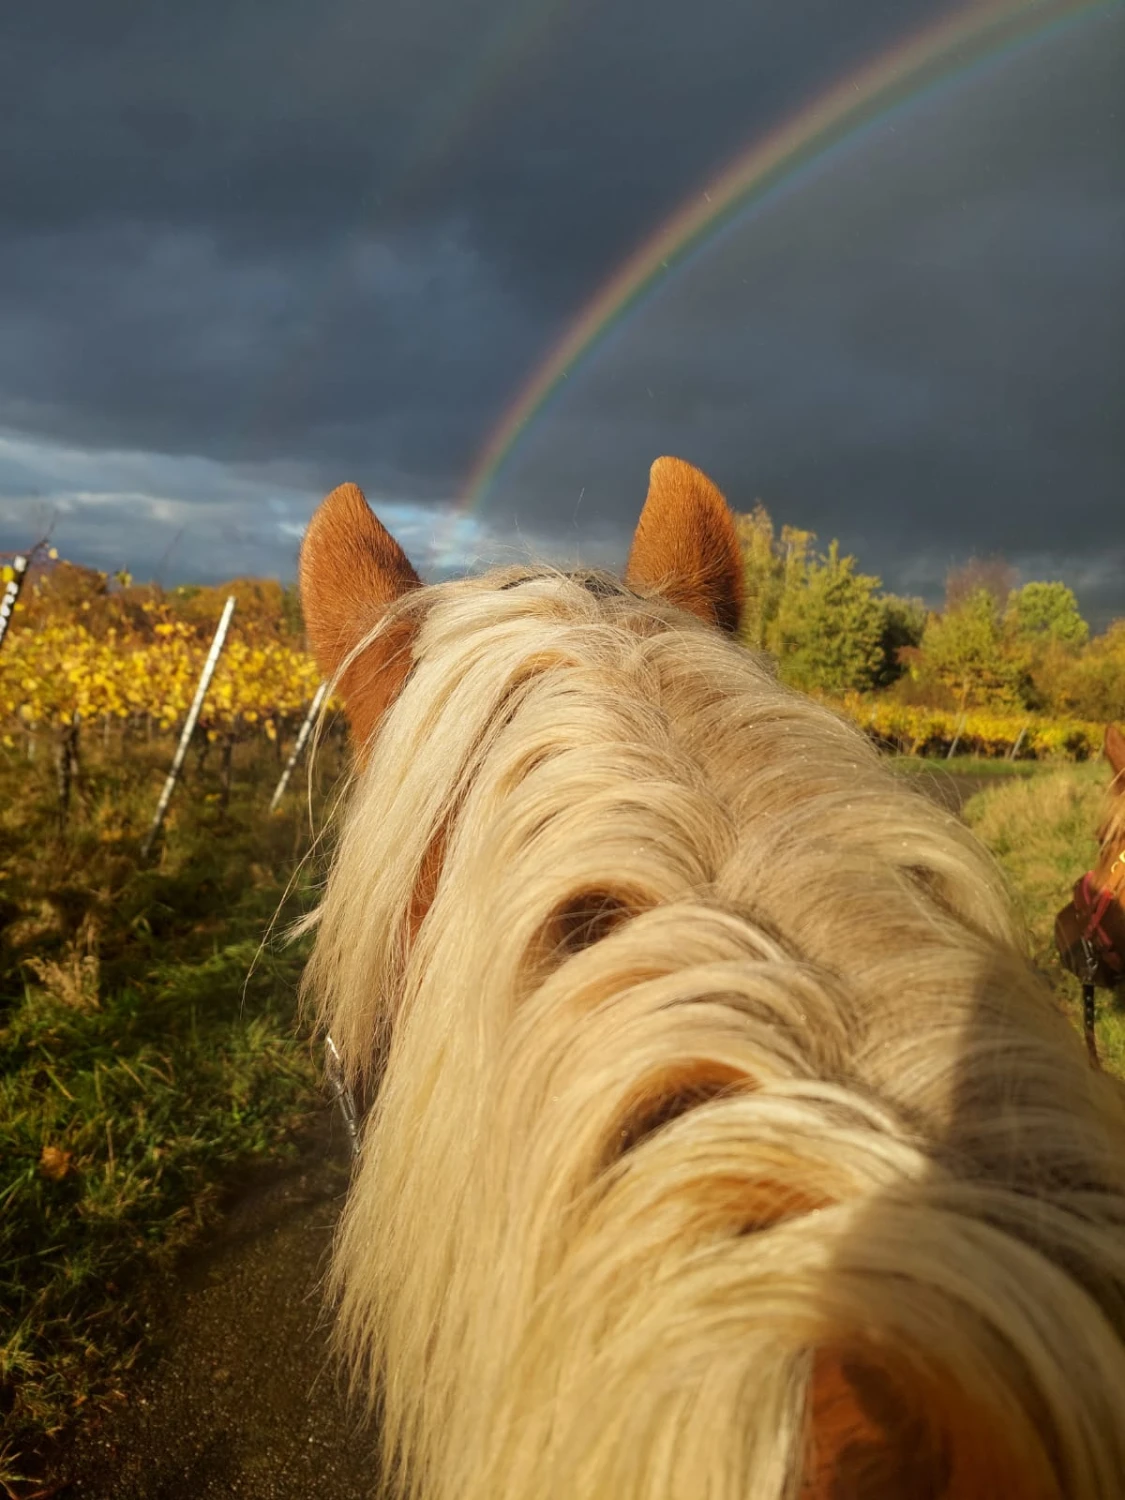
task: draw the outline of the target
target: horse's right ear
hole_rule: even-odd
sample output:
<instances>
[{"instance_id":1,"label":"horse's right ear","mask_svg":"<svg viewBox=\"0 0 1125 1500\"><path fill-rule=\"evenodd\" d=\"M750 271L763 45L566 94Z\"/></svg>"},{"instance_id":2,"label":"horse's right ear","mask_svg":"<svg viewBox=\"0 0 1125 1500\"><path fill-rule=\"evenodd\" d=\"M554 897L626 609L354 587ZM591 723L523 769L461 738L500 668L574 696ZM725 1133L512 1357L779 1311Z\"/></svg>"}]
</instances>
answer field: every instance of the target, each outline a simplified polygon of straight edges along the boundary
<instances>
[{"instance_id":1,"label":"horse's right ear","mask_svg":"<svg viewBox=\"0 0 1125 1500\"><path fill-rule=\"evenodd\" d=\"M1114 773L1114 781L1122 780L1123 784L1121 789L1125 791L1125 736L1115 724L1111 723L1107 727L1104 740L1104 753Z\"/></svg>"},{"instance_id":2,"label":"horse's right ear","mask_svg":"<svg viewBox=\"0 0 1125 1500\"><path fill-rule=\"evenodd\" d=\"M643 593L655 593L732 635L739 629L744 593L742 557L733 518L721 492L708 477L688 463L672 457L660 457L651 465L648 495L635 532L624 576L626 584Z\"/></svg>"},{"instance_id":3,"label":"horse's right ear","mask_svg":"<svg viewBox=\"0 0 1125 1500\"><path fill-rule=\"evenodd\" d=\"M318 508L308 526L301 548L299 570L301 604L310 645L321 673L330 680L379 621L387 607L406 592L420 586L420 580L403 551L370 510L359 487L347 483L334 490ZM338 680L357 747L361 752L384 711L398 694L412 663L413 628L404 622L382 634L347 666Z\"/></svg>"}]
</instances>

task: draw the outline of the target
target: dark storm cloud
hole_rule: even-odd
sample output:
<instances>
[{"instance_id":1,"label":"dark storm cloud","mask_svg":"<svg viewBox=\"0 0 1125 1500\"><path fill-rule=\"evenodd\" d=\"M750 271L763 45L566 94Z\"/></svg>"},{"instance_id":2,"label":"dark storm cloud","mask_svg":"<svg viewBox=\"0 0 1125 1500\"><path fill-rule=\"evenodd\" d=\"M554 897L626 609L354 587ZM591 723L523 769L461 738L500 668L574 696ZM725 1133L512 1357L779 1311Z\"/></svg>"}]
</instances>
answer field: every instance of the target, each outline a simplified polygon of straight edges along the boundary
<instances>
[{"instance_id":1,"label":"dark storm cloud","mask_svg":"<svg viewBox=\"0 0 1125 1500\"><path fill-rule=\"evenodd\" d=\"M946 91L828 162L676 280L528 435L477 524L440 517L494 420L593 291L656 225L746 142L947 7L928 0L730 4L728 0L386 0L276 0L268 6L219 0L175 7L63 0L48 7L5 8L0 36L0 546L21 543L32 509L58 508L71 548L107 565L124 553L136 571L160 560L176 535L175 567L195 575L291 567L292 547L316 495L352 476L393 512L433 569L508 544L554 543L617 559L655 453L672 449L711 467L739 504L760 494L781 517L836 535L899 586L935 588L948 561L977 547L1062 557L1104 595L1125 463L1113 415L1122 387L1122 131L1116 100L1125 30L1114 18L1084 22L959 91Z\"/></svg>"},{"instance_id":2,"label":"dark storm cloud","mask_svg":"<svg viewBox=\"0 0 1125 1500\"><path fill-rule=\"evenodd\" d=\"M881 6L754 7L631 0L577 6L557 0L430 0L425 4L211 2L174 8L75 3L11 10L0 34L0 193L6 228L0 271L0 423L81 441L248 458L291 456L369 464L379 478L449 492L504 398L557 326L637 238L748 135L934 6L900 4L891 33Z\"/></svg>"},{"instance_id":3,"label":"dark storm cloud","mask_svg":"<svg viewBox=\"0 0 1125 1500\"><path fill-rule=\"evenodd\" d=\"M1029 576L1064 576L1098 622L1125 608L1125 523L1122 519L1125 437L1120 411L1125 379L1125 143L1116 120L1125 27L1082 30L1013 58L892 118L779 200L754 213L670 282L567 386L516 449L488 501L494 526L508 513L529 522L553 506L559 531L568 530L574 497L584 490L583 513L615 518L621 534L636 514L648 461L656 451L680 452L709 468L742 507L760 495L779 520L814 528L825 542L835 535L891 585L939 598L946 569L974 552L1005 552Z\"/></svg>"},{"instance_id":4,"label":"dark storm cloud","mask_svg":"<svg viewBox=\"0 0 1125 1500\"><path fill-rule=\"evenodd\" d=\"M128 446L174 453L204 453L227 460L284 458L307 461L313 468L361 462L378 482L409 475L418 491L448 492L448 448L472 443L473 417L457 403L488 327L495 350L503 348L513 317L509 303L475 253L455 238L416 234L391 241L354 237L334 248L310 246L300 258L231 257L204 233L140 231L129 226L0 242L0 281L13 304L0 350L0 425L92 446ZM54 289L50 298L36 296L39 286Z\"/></svg>"}]
</instances>

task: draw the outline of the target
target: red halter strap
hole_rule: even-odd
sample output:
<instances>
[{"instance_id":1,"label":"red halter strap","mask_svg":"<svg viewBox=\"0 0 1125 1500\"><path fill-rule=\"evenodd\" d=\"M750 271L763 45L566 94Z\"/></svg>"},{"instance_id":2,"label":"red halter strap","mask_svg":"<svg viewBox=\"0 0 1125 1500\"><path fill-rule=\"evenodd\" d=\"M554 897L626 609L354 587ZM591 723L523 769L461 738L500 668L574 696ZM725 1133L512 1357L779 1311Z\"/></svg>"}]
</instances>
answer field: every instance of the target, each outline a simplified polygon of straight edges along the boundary
<instances>
[{"instance_id":1,"label":"red halter strap","mask_svg":"<svg viewBox=\"0 0 1125 1500\"><path fill-rule=\"evenodd\" d=\"M1091 947L1107 968L1115 974L1125 976L1125 955L1116 945L1105 924L1105 920L1120 892L1120 887L1125 881L1125 851L1121 851L1111 866L1106 883L1100 887L1095 881L1092 871L1084 873L1076 884L1074 892L1074 909L1082 928L1082 940Z\"/></svg>"}]
</instances>

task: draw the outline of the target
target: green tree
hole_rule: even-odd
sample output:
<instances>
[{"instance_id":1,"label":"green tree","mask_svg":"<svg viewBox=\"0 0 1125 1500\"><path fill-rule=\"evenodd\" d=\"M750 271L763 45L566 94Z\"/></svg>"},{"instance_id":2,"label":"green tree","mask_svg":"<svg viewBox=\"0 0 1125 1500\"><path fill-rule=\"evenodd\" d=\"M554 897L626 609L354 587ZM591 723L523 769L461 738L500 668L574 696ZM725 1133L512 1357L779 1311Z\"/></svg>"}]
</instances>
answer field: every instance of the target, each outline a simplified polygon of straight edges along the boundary
<instances>
[{"instance_id":1,"label":"green tree","mask_svg":"<svg viewBox=\"0 0 1125 1500\"><path fill-rule=\"evenodd\" d=\"M1080 648L1089 640L1089 627L1081 615L1074 593L1064 583L1032 581L1010 593L1007 608L1007 624L1016 637L1032 646L1052 644L1072 648Z\"/></svg>"},{"instance_id":2,"label":"green tree","mask_svg":"<svg viewBox=\"0 0 1125 1500\"><path fill-rule=\"evenodd\" d=\"M1112 621L1105 633L1096 637L1081 652L1054 650L1046 655L1038 680L1049 706L1056 711L1103 723L1125 721L1125 618Z\"/></svg>"},{"instance_id":3,"label":"green tree","mask_svg":"<svg viewBox=\"0 0 1125 1500\"><path fill-rule=\"evenodd\" d=\"M776 544L773 522L764 506L758 501L753 513L735 515L735 526L742 551L745 595L740 630L741 639L749 648L766 649L770 629L776 616L783 587L783 566Z\"/></svg>"},{"instance_id":4,"label":"green tree","mask_svg":"<svg viewBox=\"0 0 1125 1500\"><path fill-rule=\"evenodd\" d=\"M881 643L882 661L873 686L880 689L887 688L900 679L906 671L910 653L916 651L922 642L927 620L927 611L921 599L908 599L893 595L883 595L880 601L883 612Z\"/></svg>"},{"instance_id":5,"label":"green tree","mask_svg":"<svg viewBox=\"0 0 1125 1500\"><path fill-rule=\"evenodd\" d=\"M960 709L991 703L1014 707L1023 702L1028 661L1013 650L1004 630L1004 623L996 593L982 584L966 595L955 595L957 603L940 615L931 615L922 640L921 659L924 671L928 671L950 689Z\"/></svg>"},{"instance_id":6,"label":"green tree","mask_svg":"<svg viewBox=\"0 0 1125 1500\"><path fill-rule=\"evenodd\" d=\"M811 533L797 533L786 561L786 577L773 632L782 677L803 690L817 689L833 694L873 688L885 666L884 639L886 612L883 601L876 596L881 583L877 577L856 573L854 557L840 557L837 541L832 542L827 553L810 562L807 555Z\"/></svg>"}]
</instances>

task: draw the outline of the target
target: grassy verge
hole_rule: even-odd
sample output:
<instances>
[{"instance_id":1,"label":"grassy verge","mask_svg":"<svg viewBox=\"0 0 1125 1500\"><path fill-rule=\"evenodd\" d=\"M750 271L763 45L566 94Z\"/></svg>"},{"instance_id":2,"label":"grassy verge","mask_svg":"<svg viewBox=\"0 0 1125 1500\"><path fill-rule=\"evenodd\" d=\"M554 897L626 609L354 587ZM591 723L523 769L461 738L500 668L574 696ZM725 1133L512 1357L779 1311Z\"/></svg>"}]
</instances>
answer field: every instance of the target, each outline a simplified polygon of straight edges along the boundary
<instances>
[{"instance_id":1,"label":"grassy verge","mask_svg":"<svg viewBox=\"0 0 1125 1500\"><path fill-rule=\"evenodd\" d=\"M994 779L998 780L1025 779L1040 775L1050 768L1050 763L1030 760L1011 761L1001 758L989 758L973 756L958 756L953 758L910 756L903 755L888 758L891 767L897 774L910 775L939 773L976 779Z\"/></svg>"},{"instance_id":2,"label":"grassy verge","mask_svg":"<svg viewBox=\"0 0 1125 1500\"><path fill-rule=\"evenodd\" d=\"M286 1151L294 1130L316 1100L316 1070L296 1022L295 989L304 955L303 945L259 947L280 905L283 922L310 898L303 883L286 898L286 884L308 845L307 812L298 786L282 812L268 819L265 810L278 770L272 750L248 747L237 754L229 805L224 807L218 772L194 767L176 795L163 852L146 868L136 854L171 752L165 743L87 765L68 833L59 833L54 779L48 765L0 757L0 1319L0 1491L17 1477L19 1449L32 1449L89 1404L110 1400L141 1339L147 1271L166 1264L213 1213L222 1185L239 1165Z\"/></svg>"}]
</instances>

